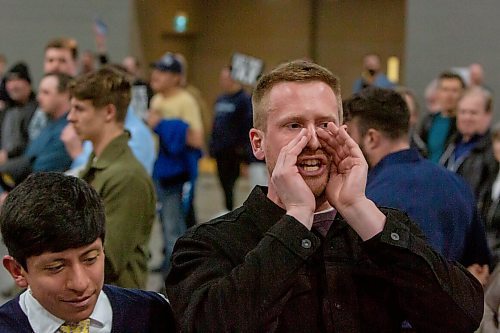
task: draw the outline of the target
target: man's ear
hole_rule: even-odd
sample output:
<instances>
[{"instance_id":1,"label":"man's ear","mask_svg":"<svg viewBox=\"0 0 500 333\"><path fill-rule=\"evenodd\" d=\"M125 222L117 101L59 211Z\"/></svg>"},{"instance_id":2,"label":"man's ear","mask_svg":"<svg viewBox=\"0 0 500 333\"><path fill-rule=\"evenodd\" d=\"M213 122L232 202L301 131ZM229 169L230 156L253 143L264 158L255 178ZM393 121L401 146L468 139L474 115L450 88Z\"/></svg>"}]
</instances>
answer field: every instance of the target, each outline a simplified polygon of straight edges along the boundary
<instances>
[{"instance_id":1,"label":"man's ear","mask_svg":"<svg viewBox=\"0 0 500 333\"><path fill-rule=\"evenodd\" d=\"M381 141L381 134L378 130L371 128L370 127L364 137L364 147L372 150L377 148L380 145Z\"/></svg>"},{"instance_id":2,"label":"man's ear","mask_svg":"<svg viewBox=\"0 0 500 333\"><path fill-rule=\"evenodd\" d=\"M116 113L117 111L115 105L111 104L109 104L105 106L106 118L105 116L106 121L115 121L116 117Z\"/></svg>"},{"instance_id":3,"label":"man's ear","mask_svg":"<svg viewBox=\"0 0 500 333\"><path fill-rule=\"evenodd\" d=\"M22 288L26 288L28 287L28 283L25 276L24 275L25 271L23 267L11 256L7 255L3 257L3 265L8 272L9 272L18 287Z\"/></svg>"},{"instance_id":4,"label":"man's ear","mask_svg":"<svg viewBox=\"0 0 500 333\"><path fill-rule=\"evenodd\" d=\"M254 156L259 160L264 160L265 156L264 149L263 150L264 139L264 135L263 131L253 128L252 128L249 133L250 141L251 143Z\"/></svg>"}]
</instances>

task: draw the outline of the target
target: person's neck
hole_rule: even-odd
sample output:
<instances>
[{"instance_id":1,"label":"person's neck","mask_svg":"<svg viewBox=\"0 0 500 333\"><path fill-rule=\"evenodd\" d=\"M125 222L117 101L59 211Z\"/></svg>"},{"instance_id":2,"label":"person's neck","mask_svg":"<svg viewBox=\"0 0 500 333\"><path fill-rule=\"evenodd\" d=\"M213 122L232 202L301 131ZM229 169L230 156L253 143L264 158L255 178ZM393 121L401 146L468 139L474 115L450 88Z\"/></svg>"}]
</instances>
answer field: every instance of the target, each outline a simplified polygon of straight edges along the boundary
<instances>
[{"instance_id":1,"label":"person's neck","mask_svg":"<svg viewBox=\"0 0 500 333\"><path fill-rule=\"evenodd\" d=\"M20 106L23 106L27 104L31 99L31 94L25 97L20 99L21 100L16 100L15 103Z\"/></svg>"},{"instance_id":2,"label":"person's neck","mask_svg":"<svg viewBox=\"0 0 500 333\"><path fill-rule=\"evenodd\" d=\"M455 109L450 109L446 110L442 110L441 112L441 116L444 117L453 117L455 114Z\"/></svg>"},{"instance_id":3,"label":"person's neck","mask_svg":"<svg viewBox=\"0 0 500 333\"><path fill-rule=\"evenodd\" d=\"M326 198L326 194L322 194L319 198L316 198L316 206L315 213L322 212L333 208L330 204Z\"/></svg>"},{"instance_id":4,"label":"person's neck","mask_svg":"<svg viewBox=\"0 0 500 333\"><path fill-rule=\"evenodd\" d=\"M403 140L396 140L394 141L388 140L384 143L381 146L378 150L373 153L369 154L368 158L370 166L373 167L377 165L382 159L389 155L400 151L409 149L410 147L409 142L408 144L407 138Z\"/></svg>"},{"instance_id":5,"label":"person's neck","mask_svg":"<svg viewBox=\"0 0 500 333\"><path fill-rule=\"evenodd\" d=\"M470 142L472 140L476 137L480 137L486 134L484 133L473 133L475 134L471 134L465 135L461 134L461 142L466 143Z\"/></svg>"},{"instance_id":6,"label":"person's neck","mask_svg":"<svg viewBox=\"0 0 500 333\"><path fill-rule=\"evenodd\" d=\"M226 91L226 94L229 95L233 95L237 93L242 90L242 87L240 86L234 86L232 87Z\"/></svg>"},{"instance_id":7,"label":"person's neck","mask_svg":"<svg viewBox=\"0 0 500 333\"><path fill-rule=\"evenodd\" d=\"M175 88L170 88L162 91L161 94L164 97L171 97L177 94L181 91L181 88L179 87L173 87Z\"/></svg>"},{"instance_id":8,"label":"person's neck","mask_svg":"<svg viewBox=\"0 0 500 333\"><path fill-rule=\"evenodd\" d=\"M99 157L105 149L110 143L112 141L119 136L124 133L124 129L123 125L119 126L115 123L114 126L110 126L103 131L99 137L94 138L90 140L92 142L95 156Z\"/></svg>"},{"instance_id":9,"label":"person's neck","mask_svg":"<svg viewBox=\"0 0 500 333\"><path fill-rule=\"evenodd\" d=\"M62 105L53 112L47 115L52 120L57 120L61 118L62 117L64 117L69 110L70 108L69 104L67 105Z\"/></svg>"}]
</instances>

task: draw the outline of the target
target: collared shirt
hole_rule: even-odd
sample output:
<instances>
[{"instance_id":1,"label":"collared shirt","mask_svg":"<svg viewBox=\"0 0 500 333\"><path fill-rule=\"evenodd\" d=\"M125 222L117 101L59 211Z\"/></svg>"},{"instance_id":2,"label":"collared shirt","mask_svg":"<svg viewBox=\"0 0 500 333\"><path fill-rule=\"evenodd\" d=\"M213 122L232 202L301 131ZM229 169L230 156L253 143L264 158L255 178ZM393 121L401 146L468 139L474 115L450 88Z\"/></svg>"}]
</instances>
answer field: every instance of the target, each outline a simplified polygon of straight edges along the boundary
<instances>
[{"instance_id":1,"label":"collared shirt","mask_svg":"<svg viewBox=\"0 0 500 333\"><path fill-rule=\"evenodd\" d=\"M336 209L332 207L331 207L322 211L314 213L313 224L312 228L318 230L319 233L325 238L334 220L337 213Z\"/></svg>"},{"instance_id":2,"label":"collared shirt","mask_svg":"<svg viewBox=\"0 0 500 333\"><path fill-rule=\"evenodd\" d=\"M66 322L65 321L53 315L44 308L32 294L29 289L19 296L19 304L22 310L27 317L30 324L34 332L40 332L55 333L59 331L59 327ZM112 322L112 308L109 300L105 293L101 290L94 309L90 317L90 333L107 333L111 332Z\"/></svg>"}]
</instances>

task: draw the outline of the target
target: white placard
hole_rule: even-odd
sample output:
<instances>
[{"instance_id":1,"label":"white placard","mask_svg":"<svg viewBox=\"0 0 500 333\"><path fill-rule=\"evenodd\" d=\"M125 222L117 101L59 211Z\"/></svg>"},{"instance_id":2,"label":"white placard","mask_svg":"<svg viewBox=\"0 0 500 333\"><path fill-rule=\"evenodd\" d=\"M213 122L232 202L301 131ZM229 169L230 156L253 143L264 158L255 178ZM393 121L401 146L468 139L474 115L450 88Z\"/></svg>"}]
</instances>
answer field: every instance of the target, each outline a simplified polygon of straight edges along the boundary
<instances>
[{"instance_id":1,"label":"white placard","mask_svg":"<svg viewBox=\"0 0 500 333\"><path fill-rule=\"evenodd\" d=\"M255 84L262 73L264 67L264 63L262 59L257 58L240 53L234 53L232 57L232 63L231 61L232 68L231 75L233 79L243 84L253 86Z\"/></svg>"}]
</instances>

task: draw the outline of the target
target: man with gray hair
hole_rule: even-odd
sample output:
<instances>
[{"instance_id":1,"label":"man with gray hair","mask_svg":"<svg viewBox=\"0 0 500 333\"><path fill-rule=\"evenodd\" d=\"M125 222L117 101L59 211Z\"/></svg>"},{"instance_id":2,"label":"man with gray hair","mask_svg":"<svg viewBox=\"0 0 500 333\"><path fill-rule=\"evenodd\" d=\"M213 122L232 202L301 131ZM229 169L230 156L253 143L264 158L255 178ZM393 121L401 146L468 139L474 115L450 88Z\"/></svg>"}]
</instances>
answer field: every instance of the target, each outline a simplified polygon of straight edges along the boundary
<instances>
[{"instance_id":1,"label":"man with gray hair","mask_svg":"<svg viewBox=\"0 0 500 333\"><path fill-rule=\"evenodd\" d=\"M440 160L440 164L445 166L448 169L460 175L469 183L473 190L477 201L478 207L483 216L487 216L484 210L484 204L488 191L491 187L491 182L488 180L498 171L498 166L493 154L491 137L489 131L492 119L492 98L491 94L487 89L477 86L467 89L458 104L456 123L457 132L452 138Z\"/></svg>"}]
</instances>

